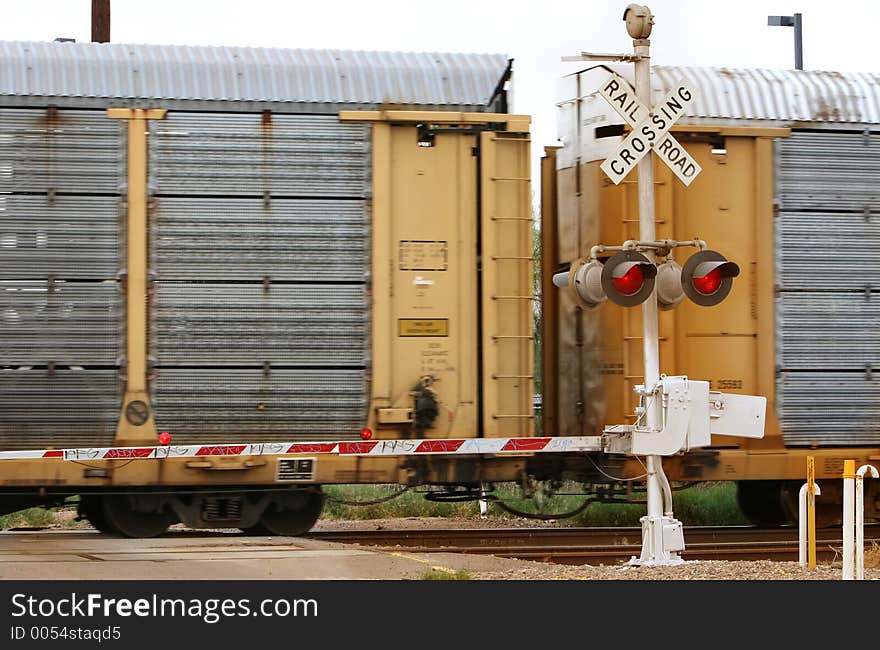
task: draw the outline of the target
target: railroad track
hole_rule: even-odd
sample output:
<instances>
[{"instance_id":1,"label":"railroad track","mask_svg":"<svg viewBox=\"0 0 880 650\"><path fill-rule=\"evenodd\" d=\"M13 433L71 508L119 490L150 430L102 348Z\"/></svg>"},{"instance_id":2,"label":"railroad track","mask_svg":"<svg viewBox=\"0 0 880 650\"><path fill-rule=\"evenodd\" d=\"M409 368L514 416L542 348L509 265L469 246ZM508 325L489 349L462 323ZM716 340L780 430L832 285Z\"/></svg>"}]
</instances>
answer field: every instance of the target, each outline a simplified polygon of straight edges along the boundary
<instances>
[{"instance_id":1,"label":"railroad track","mask_svg":"<svg viewBox=\"0 0 880 650\"><path fill-rule=\"evenodd\" d=\"M568 564L613 564L641 554L641 528L506 528L502 529L487 529L312 531L307 537L321 540L385 548L404 547L410 552L426 553L445 552L494 555L504 557ZM690 560L755 560L796 561L798 557L798 532L796 528L761 529L750 527L690 527L685 529L686 548L681 557ZM817 532L817 560L831 561L840 558L842 543L841 532L837 527ZM880 543L880 526L865 526L866 549Z\"/></svg>"},{"instance_id":2,"label":"railroad track","mask_svg":"<svg viewBox=\"0 0 880 650\"><path fill-rule=\"evenodd\" d=\"M486 555L567 564L612 565L641 554L641 529L636 527L615 527L611 528L511 528L388 530L349 530L313 531L304 536L311 539L418 553L448 552ZM686 550L681 555L685 559L797 561L798 555L797 528L762 529L750 527L685 527ZM172 530L159 538L168 541L211 539L213 552L220 553L227 544L231 550L237 548L235 540L248 539L255 543L257 539L233 530ZM840 559L842 543L840 528L818 530L817 559L823 563ZM865 526L866 549L880 544L880 524ZM19 534L40 533L40 527L0 532L0 537L8 542ZM91 529L62 531L45 529L52 535L90 535ZM284 546L284 538L263 538L275 548Z\"/></svg>"}]
</instances>

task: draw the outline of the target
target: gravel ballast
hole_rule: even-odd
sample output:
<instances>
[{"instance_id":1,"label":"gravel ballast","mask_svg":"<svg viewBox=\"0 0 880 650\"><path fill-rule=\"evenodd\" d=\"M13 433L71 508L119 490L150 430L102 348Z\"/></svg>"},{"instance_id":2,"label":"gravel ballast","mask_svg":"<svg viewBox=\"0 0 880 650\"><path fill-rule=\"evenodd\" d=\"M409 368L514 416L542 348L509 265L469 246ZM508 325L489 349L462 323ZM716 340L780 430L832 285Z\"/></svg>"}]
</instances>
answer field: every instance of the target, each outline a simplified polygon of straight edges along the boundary
<instances>
[{"instance_id":1,"label":"gravel ballast","mask_svg":"<svg viewBox=\"0 0 880 650\"><path fill-rule=\"evenodd\" d=\"M456 556L467 560L461 563L452 560L453 554L421 555L427 558L434 557L441 566L446 559L445 568L462 569L474 580L695 580L784 581L797 580L842 580L842 567L839 559L831 563L821 563L814 569L799 566L798 562L784 562L767 560L751 561L733 561L711 560L689 561L677 566L631 566L625 563L601 566L556 564L487 556ZM525 519L412 517L397 519L354 520L320 520L313 530L423 530L428 529L566 527L557 521L551 523ZM880 580L880 568L873 568L866 559L865 580Z\"/></svg>"}]
</instances>

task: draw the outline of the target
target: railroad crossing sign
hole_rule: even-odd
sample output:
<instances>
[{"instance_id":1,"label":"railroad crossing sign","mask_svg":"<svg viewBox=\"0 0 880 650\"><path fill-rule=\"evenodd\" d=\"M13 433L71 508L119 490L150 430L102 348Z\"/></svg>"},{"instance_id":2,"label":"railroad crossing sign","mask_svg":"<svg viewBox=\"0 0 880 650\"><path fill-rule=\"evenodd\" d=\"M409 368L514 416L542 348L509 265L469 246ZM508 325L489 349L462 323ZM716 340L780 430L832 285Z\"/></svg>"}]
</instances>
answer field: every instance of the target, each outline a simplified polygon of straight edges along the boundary
<instances>
[{"instance_id":1,"label":"railroad crossing sign","mask_svg":"<svg viewBox=\"0 0 880 650\"><path fill-rule=\"evenodd\" d=\"M701 171L701 167L668 131L684 113L695 97L695 90L684 80L673 87L663 100L650 111L637 97L635 92L626 80L613 72L600 89L602 95L632 129L616 151L600 167L615 184L619 184L652 148L657 155L678 177L688 187Z\"/></svg>"}]
</instances>

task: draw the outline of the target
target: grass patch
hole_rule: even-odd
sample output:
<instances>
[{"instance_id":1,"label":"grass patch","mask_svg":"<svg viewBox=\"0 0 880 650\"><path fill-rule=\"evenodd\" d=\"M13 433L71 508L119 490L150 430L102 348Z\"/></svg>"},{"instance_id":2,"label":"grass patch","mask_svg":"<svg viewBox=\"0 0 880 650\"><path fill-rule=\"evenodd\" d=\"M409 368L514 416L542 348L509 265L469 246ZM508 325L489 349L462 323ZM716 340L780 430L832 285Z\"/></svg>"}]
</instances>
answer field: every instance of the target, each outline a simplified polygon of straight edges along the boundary
<instances>
[{"instance_id":1,"label":"grass patch","mask_svg":"<svg viewBox=\"0 0 880 650\"><path fill-rule=\"evenodd\" d=\"M39 507L35 507L4 515L0 515L0 530L6 530L17 528L74 527L84 526L84 523L75 521L76 507L66 506L47 509Z\"/></svg>"},{"instance_id":2,"label":"grass patch","mask_svg":"<svg viewBox=\"0 0 880 650\"><path fill-rule=\"evenodd\" d=\"M322 516L329 519L363 520L368 519L417 517L469 517L479 513L479 508L476 502L445 503L433 502L425 499L423 494L412 490L406 491L402 495L384 503L354 506L344 502L362 502L379 500L397 493L402 489L396 485L329 485L322 488L323 492L327 495Z\"/></svg>"},{"instance_id":3,"label":"grass patch","mask_svg":"<svg viewBox=\"0 0 880 650\"><path fill-rule=\"evenodd\" d=\"M354 520L417 517L459 517L470 518L479 516L479 504L475 501L451 503L428 501L421 491L411 490L388 502L361 506L345 504L339 501L374 501L394 494L401 489L397 486L351 485L336 485L323 488L328 497L323 514L323 518ZM745 525L749 523L736 505L736 486L731 481L700 484L673 492L674 515L686 525ZM646 514L646 505L642 503L593 503L576 516L558 521L566 525L595 527L612 526L639 526L641 517ZM531 500L523 498L518 486L511 484L495 485L494 495L515 509L525 512L546 515L569 512L581 505L586 497L578 495L548 495L538 491ZM490 503L489 514L490 519L514 519L519 518ZM578 483L562 486L561 492L578 492L583 490Z\"/></svg>"},{"instance_id":4,"label":"grass patch","mask_svg":"<svg viewBox=\"0 0 880 650\"><path fill-rule=\"evenodd\" d=\"M443 571L433 568L431 570L423 574L420 578L422 580L471 580L473 579L472 575L465 570L460 570L453 572Z\"/></svg>"},{"instance_id":5,"label":"grass patch","mask_svg":"<svg viewBox=\"0 0 880 650\"><path fill-rule=\"evenodd\" d=\"M694 526L705 525L749 525L750 523L738 507L736 500L736 485L732 482L716 482L699 484L678 492L673 492L673 505L675 516L686 525Z\"/></svg>"},{"instance_id":6,"label":"grass patch","mask_svg":"<svg viewBox=\"0 0 880 650\"><path fill-rule=\"evenodd\" d=\"M56 516L54 512L41 508L35 507L20 511L0 516L0 530L5 530L13 528L28 527L44 527L56 524Z\"/></svg>"}]
</instances>

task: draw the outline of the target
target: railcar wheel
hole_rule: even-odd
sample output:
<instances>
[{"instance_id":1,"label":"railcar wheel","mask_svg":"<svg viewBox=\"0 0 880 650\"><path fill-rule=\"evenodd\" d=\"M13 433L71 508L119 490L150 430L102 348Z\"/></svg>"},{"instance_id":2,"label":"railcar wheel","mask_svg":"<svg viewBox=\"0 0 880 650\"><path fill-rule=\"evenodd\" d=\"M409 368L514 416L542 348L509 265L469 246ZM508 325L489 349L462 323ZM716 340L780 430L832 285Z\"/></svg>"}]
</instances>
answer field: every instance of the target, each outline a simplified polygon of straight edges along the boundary
<instances>
[{"instance_id":1,"label":"railcar wheel","mask_svg":"<svg viewBox=\"0 0 880 650\"><path fill-rule=\"evenodd\" d=\"M110 524L105 515L102 504L102 497L97 495L81 495L78 509L78 514L85 519L97 530L102 533L109 534L116 534L117 532Z\"/></svg>"},{"instance_id":2,"label":"railcar wheel","mask_svg":"<svg viewBox=\"0 0 880 650\"><path fill-rule=\"evenodd\" d=\"M301 535L309 531L320 517L323 507L324 497L320 490L309 489L282 493L282 497L268 506L261 517L258 525L264 528L272 534L283 536L296 536Z\"/></svg>"},{"instance_id":3,"label":"railcar wheel","mask_svg":"<svg viewBox=\"0 0 880 650\"><path fill-rule=\"evenodd\" d=\"M753 525L765 527L776 527L790 523L791 519L784 498L782 481L761 480L737 481L737 504L744 515Z\"/></svg>"},{"instance_id":4,"label":"railcar wheel","mask_svg":"<svg viewBox=\"0 0 880 650\"><path fill-rule=\"evenodd\" d=\"M135 504L135 499L126 495L108 495L103 498L103 513L108 524L118 533L124 536L134 538L144 538L155 537L161 534L172 524L176 521L175 515L169 511L152 512L136 509Z\"/></svg>"}]
</instances>

